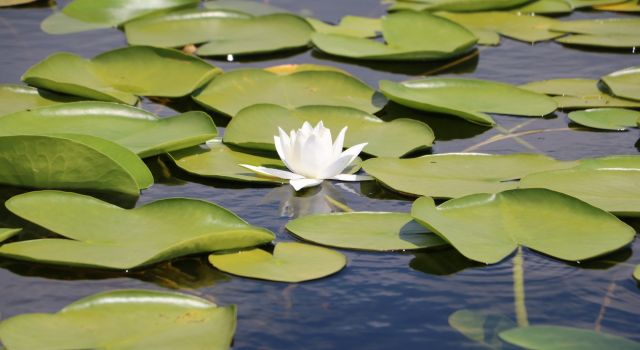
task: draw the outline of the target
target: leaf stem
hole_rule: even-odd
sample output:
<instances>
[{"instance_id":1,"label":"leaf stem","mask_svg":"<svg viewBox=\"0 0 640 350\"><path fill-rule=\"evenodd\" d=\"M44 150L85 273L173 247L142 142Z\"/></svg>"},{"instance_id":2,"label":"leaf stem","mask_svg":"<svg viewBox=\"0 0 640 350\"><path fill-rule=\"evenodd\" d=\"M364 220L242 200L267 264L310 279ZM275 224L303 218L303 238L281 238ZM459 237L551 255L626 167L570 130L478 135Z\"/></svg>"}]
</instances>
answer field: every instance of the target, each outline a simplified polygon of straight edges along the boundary
<instances>
[{"instance_id":1,"label":"leaf stem","mask_svg":"<svg viewBox=\"0 0 640 350\"><path fill-rule=\"evenodd\" d=\"M513 266L513 277L514 299L516 318L518 327L525 327L529 326L528 317L525 300L525 295L523 258L522 247L519 246L516 254L512 260Z\"/></svg>"}]
</instances>

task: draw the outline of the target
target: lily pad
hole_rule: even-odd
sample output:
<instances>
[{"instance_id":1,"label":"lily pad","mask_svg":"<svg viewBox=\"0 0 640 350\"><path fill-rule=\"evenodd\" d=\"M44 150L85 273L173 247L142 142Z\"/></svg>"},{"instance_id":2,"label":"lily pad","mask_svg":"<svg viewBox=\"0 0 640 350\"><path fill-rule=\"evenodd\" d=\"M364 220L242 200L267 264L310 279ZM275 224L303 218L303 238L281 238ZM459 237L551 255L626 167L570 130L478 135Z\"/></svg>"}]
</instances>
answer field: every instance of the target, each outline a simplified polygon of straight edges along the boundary
<instances>
[{"instance_id":1,"label":"lily pad","mask_svg":"<svg viewBox=\"0 0 640 350\"><path fill-rule=\"evenodd\" d=\"M640 12L640 4L635 0L617 3L605 5L601 5L593 6L595 10L603 11L622 12Z\"/></svg>"},{"instance_id":2,"label":"lily pad","mask_svg":"<svg viewBox=\"0 0 640 350\"><path fill-rule=\"evenodd\" d=\"M124 25L128 43L132 45L148 45L166 47L178 47L190 44L204 44L196 50L197 55L210 56L219 56L267 53L283 50L307 47L309 43L313 28L302 18L292 14L280 13L254 17L243 13L218 10L187 10L130 22Z\"/></svg>"},{"instance_id":3,"label":"lily pad","mask_svg":"<svg viewBox=\"0 0 640 350\"><path fill-rule=\"evenodd\" d=\"M640 101L640 66L632 67L617 71L601 78L602 81L606 86L614 95L622 98ZM640 46L639 42L638 46Z\"/></svg>"},{"instance_id":4,"label":"lily pad","mask_svg":"<svg viewBox=\"0 0 640 350\"><path fill-rule=\"evenodd\" d=\"M236 326L236 306L219 307L209 301L196 297L179 293L159 291L131 290L116 290L96 294L77 301L67 306L55 314L34 313L15 316L0 323L0 338L7 348L18 350L48 349L53 350L80 349L111 349L115 350L136 349L166 349L171 348L188 350L211 349L226 349L230 347Z\"/></svg>"},{"instance_id":5,"label":"lily pad","mask_svg":"<svg viewBox=\"0 0 640 350\"><path fill-rule=\"evenodd\" d=\"M554 79L550 80L538 81L519 86L520 88L550 95L557 104L559 108L573 109L580 108L614 107L640 107L640 101L636 101L618 98L602 92L598 88L598 81L589 79Z\"/></svg>"},{"instance_id":6,"label":"lily pad","mask_svg":"<svg viewBox=\"0 0 640 350\"><path fill-rule=\"evenodd\" d=\"M196 101L206 107L213 109L230 117L234 116L243 108L257 104L274 104L291 109L303 106L312 105L345 106L358 109L370 113L374 113L380 110L386 101L374 101L375 90L359 80L349 75L333 70L307 70L288 72L273 72L263 69L238 69L219 76L212 81L201 91L195 93L193 97Z\"/></svg>"},{"instance_id":7,"label":"lily pad","mask_svg":"<svg viewBox=\"0 0 640 350\"><path fill-rule=\"evenodd\" d=\"M265 15L279 13L288 13L289 11L269 4L264 2L245 0L208 0L204 2L204 7L210 9L242 12L248 14L255 16Z\"/></svg>"},{"instance_id":8,"label":"lily pad","mask_svg":"<svg viewBox=\"0 0 640 350\"><path fill-rule=\"evenodd\" d=\"M412 3L422 5L418 8L413 8L414 10L425 11L423 10L431 11L442 10L442 11L465 12L471 12L495 10L506 9L518 6L526 3L532 0L485 0L479 1L457 0L416 0L404 1L400 0L392 9L402 9L404 4Z\"/></svg>"},{"instance_id":9,"label":"lily pad","mask_svg":"<svg viewBox=\"0 0 640 350\"><path fill-rule=\"evenodd\" d=\"M537 16L521 15L509 12L490 12L468 13L458 13L438 12L437 15L453 21L461 25L474 32L479 31L488 31L495 32L507 37L517 40L531 43L549 40L563 35L562 33L554 32L549 29L558 21L556 20L542 16Z\"/></svg>"},{"instance_id":10,"label":"lily pad","mask_svg":"<svg viewBox=\"0 0 640 350\"><path fill-rule=\"evenodd\" d=\"M568 114L569 119L576 123L593 128L600 129L622 131L627 130L628 127L637 127L640 120L640 112L626 109L614 108L600 108L598 109L589 109L582 111L575 111Z\"/></svg>"},{"instance_id":11,"label":"lily pad","mask_svg":"<svg viewBox=\"0 0 640 350\"><path fill-rule=\"evenodd\" d=\"M338 24L332 25L314 18L306 18L316 32L326 34L331 34L344 35L353 37L364 38L375 37L377 33L382 31L382 22L380 18L374 18L355 16L343 16Z\"/></svg>"},{"instance_id":12,"label":"lily pad","mask_svg":"<svg viewBox=\"0 0 640 350\"><path fill-rule=\"evenodd\" d=\"M307 241L323 245L340 248L379 251L412 250L448 245L439 237L431 233L421 225L415 222L410 214L395 212L351 212L305 216L291 221L284 227L295 235Z\"/></svg>"},{"instance_id":13,"label":"lily pad","mask_svg":"<svg viewBox=\"0 0 640 350\"><path fill-rule=\"evenodd\" d=\"M551 30L558 32L578 34L557 39L557 41L565 44L620 48L634 48L640 44L640 19L626 18L612 18L608 19L603 19L581 20L558 22L551 27Z\"/></svg>"},{"instance_id":14,"label":"lily pad","mask_svg":"<svg viewBox=\"0 0 640 350\"><path fill-rule=\"evenodd\" d=\"M18 228L0 228L0 242L3 242L15 236L19 233L20 233L22 229Z\"/></svg>"},{"instance_id":15,"label":"lily pad","mask_svg":"<svg viewBox=\"0 0 640 350\"><path fill-rule=\"evenodd\" d=\"M619 48L634 48L640 45L640 35L620 35L571 35L557 39L555 40L563 44L598 47Z\"/></svg>"},{"instance_id":16,"label":"lily pad","mask_svg":"<svg viewBox=\"0 0 640 350\"><path fill-rule=\"evenodd\" d=\"M543 187L578 198L592 205L620 216L640 216L640 168L632 168L601 165L600 167L588 168L580 168L545 172L524 176L520 182L519 188L536 188Z\"/></svg>"},{"instance_id":17,"label":"lily pad","mask_svg":"<svg viewBox=\"0 0 640 350\"><path fill-rule=\"evenodd\" d=\"M633 273L633 276L636 280L640 281L640 265L637 265Z\"/></svg>"},{"instance_id":18,"label":"lily pad","mask_svg":"<svg viewBox=\"0 0 640 350\"><path fill-rule=\"evenodd\" d=\"M567 1L576 9L590 7L592 7L600 5L605 5L619 3L625 0L565 0Z\"/></svg>"},{"instance_id":19,"label":"lily pad","mask_svg":"<svg viewBox=\"0 0 640 350\"><path fill-rule=\"evenodd\" d=\"M391 101L413 108L425 111L455 115L471 122L482 125L494 125L495 123L491 117L484 113L506 114L520 116L542 117L556 110L556 104L552 99L544 95L521 89L509 84L491 81L472 79L450 78L429 78L406 81L401 83L397 83L385 80L380 81L380 89Z\"/></svg>"},{"instance_id":20,"label":"lily pad","mask_svg":"<svg viewBox=\"0 0 640 350\"><path fill-rule=\"evenodd\" d=\"M516 324L509 318L501 314L488 314L473 310L463 309L457 311L450 315L448 320L451 327L462 334L466 337L480 344L493 349L499 349L504 345L499 338L499 333L516 327Z\"/></svg>"},{"instance_id":21,"label":"lily pad","mask_svg":"<svg viewBox=\"0 0 640 350\"><path fill-rule=\"evenodd\" d=\"M147 188L153 184L153 178L150 171L137 155L125 148L109 141L96 137L85 135L57 134L59 135L30 135L0 136L0 183L13 186L32 188L47 188L121 193L138 197L140 189Z\"/></svg>"},{"instance_id":22,"label":"lily pad","mask_svg":"<svg viewBox=\"0 0 640 350\"><path fill-rule=\"evenodd\" d=\"M245 277L281 282L297 283L322 278L336 273L343 269L347 261L345 256L338 252L325 248L306 244L291 242L283 242L276 245L272 254L260 249L255 249L225 254L213 254L209 256L209 260L213 266L224 272Z\"/></svg>"},{"instance_id":23,"label":"lily pad","mask_svg":"<svg viewBox=\"0 0 640 350\"><path fill-rule=\"evenodd\" d=\"M0 0L0 7L7 7L21 5L30 3L35 1L37 0Z\"/></svg>"},{"instance_id":24,"label":"lily pad","mask_svg":"<svg viewBox=\"0 0 640 350\"><path fill-rule=\"evenodd\" d=\"M178 167L189 173L199 176L236 181L264 183L284 183L285 180L272 177L263 177L237 164L246 164L254 166L262 166L272 168L276 168L287 169L280 159L274 156L269 157L265 155L246 153L224 144L219 140L212 142L207 142L207 146L185 148L168 154Z\"/></svg>"},{"instance_id":25,"label":"lily pad","mask_svg":"<svg viewBox=\"0 0 640 350\"><path fill-rule=\"evenodd\" d=\"M78 98L71 96L60 95L55 93L27 86L14 84L0 84L0 116L14 112L23 111L28 109L53 105L68 102L77 101Z\"/></svg>"},{"instance_id":26,"label":"lily pad","mask_svg":"<svg viewBox=\"0 0 640 350\"><path fill-rule=\"evenodd\" d=\"M276 105L260 104L243 109L233 118L225 131L224 142L248 148L275 151L274 136L278 134L278 127L286 131L299 129L305 121L314 125L321 121L330 129L335 138L343 127L348 127L344 146L349 147L362 143L368 143L363 152L376 156L400 157L414 151L431 147L435 137L429 126L417 120L402 118L385 122L375 116L362 111L347 107L309 106L291 110Z\"/></svg>"},{"instance_id":27,"label":"lily pad","mask_svg":"<svg viewBox=\"0 0 640 350\"><path fill-rule=\"evenodd\" d=\"M439 60L461 55L473 48L477 41L474 35L462 26L450 21L428 13L403 11L392 13L382 19L382 33L386 43L342 34L329 34L320 32L313 34L312 41L319 50L333 55L357 59L380 60Z\"/></svg>"},{"instance_id":28,"label":"lily pad","mask_svg":"<svg viewBox=\"0 0 640 350\"><path fill-rule=\"evenodd\" d=\"M470 259L488 264L499 262L510 254L520 245L525 246L556 258L569 261L579 261L603 255L616 250L630 243L635 238L635 230L611 214L570 196L545 189L536 188L510 190L494 194L475 194L450 200L437 207L430 197L422 197L415 201L412 208L412 217L445 239L461 253Z\"/></svg>"},{"instance_id":29,"label":"lily pad","mask_svg":"<svg viewBox=\"0 0 640 350\"><path fill-rule=\"evenodd\" d=\"M59 35L83 32L88 31L111 28L112 26L106 23L92 22L88 22L77 19L67 15L61 11L54 11L51 15L47 17L42 21L40 26L43 32L54 35Z\"/></svg>"},{"instance_id":30,"label":"lily pad","mask_svg":"<svg viewBox=\"0 0 640 350\"><path fill-rule=\"evenodd\" d=\"M526 327L514 328L500 333L500 338L507 342L527 349L542 350L567 350L571 349L592 350L606 349L627 350L636 350L640 349L640 343L636 342L617 336L593 330L559 326L530 326Z\"/></svg>"},{"instance_id":31,"label":"lily pad","mask_svg":"<svg viewBox=\"0 0 640 350\"><path fill-rule=\"evenodd\" d=\"M567 168L575 165L575 162L561 162L547 156L535 154L492 155L486 154L459 153L429 155L417 158L407 159L381 158L368 159L363 164L363 169L369 174L385 185L399 192L406 194L428 196L439 198L453 198L476 193L493 193L509 189L516 188L518 184L516 180L528 174L542 171Z\"/></svg>"},{"instance_id":32,"label":"lily pad","mask_svg":"<svg viewBox=\"0 0 640 350\"><path fill-rule=\"evenodd\" d=\"M133 104L138 100L136 96L153 96L178 97L190 94L194 90L207 82L222 71L200 59L175 50L140 46L133 46L105 52L89 60L70 53L56 53L30 68L21 79L28 84L41 88L92 99Z\"/></svg>"},{"instance_id":33,"label":"lily pad","mask_svg":"<svg viewBox=\"0 0 640 350\"><path fill-rule=\"evenodd\" d=\"M537 0L528 3L523 6L513 10L513 11L517 13L530 14L552 14L554 15L569 14L575 9L568 1L564 0Z\"/></svg>"},{"instance_id":34,"label":"lily pad","mask_svg":"<svg viewBox=\"0 0 640 350\"><path fill-rule=\"evenodd\" d=\"M227 209L206 201L183 198L174 198L159 200L134 209L127 210L85 195L58 191L37 191L16 196L6 201L6 207L16 215L70 239L52 238L23 241L0 246L0 255L17 259L56 264L117 269L130 269L186 255L220 250L245 248L267 243L274 239L273 233L263 228L250 225Z\"/></svg>"},{"instance_id":35,"label":"lily pad","mask_svg":"<svg viewBox=\"0 0 640 350\"><path fill-rule=\"evenodd\" d=\"M217 129L209 116L205 112L194 111L166 118L160 119L153 114L140 109L121 104L104 102L75 102L30 110L0 117L0 135L18 135L52 133L62 133L85 134L103 138L119 144L129 149L141 157L147 157L200 144L217 135Z\"/></svg>"}]
</instances>

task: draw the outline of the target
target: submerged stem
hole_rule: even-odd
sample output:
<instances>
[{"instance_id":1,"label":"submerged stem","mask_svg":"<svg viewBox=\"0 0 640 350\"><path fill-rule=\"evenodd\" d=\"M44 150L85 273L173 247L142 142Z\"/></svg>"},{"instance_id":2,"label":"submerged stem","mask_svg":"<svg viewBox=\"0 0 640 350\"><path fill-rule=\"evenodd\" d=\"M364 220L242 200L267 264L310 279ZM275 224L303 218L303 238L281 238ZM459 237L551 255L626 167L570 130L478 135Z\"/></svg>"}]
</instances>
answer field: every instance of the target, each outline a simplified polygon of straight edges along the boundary
<instances>
[{"instance_id":1,"label":"submerged stem","mask_svg":"<svg viewBox=\"0 0 640 350\"><path fill-rule=\"evenodd\" d=\"M350 207L343 203L335 199L328 195L325 195L325 197L326 201L333 205L344 212L353 212L353 208L352 210Z\"/></svg>"},{"instance_id":2,"label":"submerged stem","mask_svg":"<svg viewBox=\"0 0 640 350\"><path fill-rule=\"evenodd\" d=\"M524 327L529 326L528 318L525 300L524 273L522 247L519 246L516 254L512 260L513 264L514 301L517 323L518 327Z\"/></svg>"}]
</instances>

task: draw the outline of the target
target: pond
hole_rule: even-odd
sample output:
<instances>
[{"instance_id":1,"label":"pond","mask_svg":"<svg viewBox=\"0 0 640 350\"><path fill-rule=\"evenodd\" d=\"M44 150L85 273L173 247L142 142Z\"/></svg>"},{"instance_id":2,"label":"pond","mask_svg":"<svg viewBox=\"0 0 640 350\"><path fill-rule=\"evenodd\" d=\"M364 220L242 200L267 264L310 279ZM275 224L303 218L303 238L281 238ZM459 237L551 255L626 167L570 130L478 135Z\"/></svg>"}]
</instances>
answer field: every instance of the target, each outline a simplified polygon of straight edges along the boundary
<instances>
[{"instance_id":1,"label":"pond","mask_svg":"<svg viewBox=\"0 0 640 350\"><path fill-rule=\"evenodd\" d=\"M630 274L640 262L638 239L628 247L598 259L577 263L565 263L523 247L521 264L524 278L524 294L514 291L514 256L493 265L474 263L451 248L410 252L376 253L340 250L348 258L347 268L334 275L314 281L294 284L254 280L225 274L208 265L206 254L182 258L140 270L119 273L100 270L63 268L0 258L0 278L3 294L0 310L3 319L25 313L52 313L79 299L95 293L117 289L177 290L225 305L237 304L238 320L233 349L452 349L484 347L450 326L449 317L460 309L505 316L516 321L516 296L526 307L529 325L561 325L606 332L640 342L640 288ZM314 63L342 68L375 88L380 80L401 81L420 76L458 76L494 80L518 85L537 80L578 77L592 79L640 63L640 57L629 50L608 51L567 47L551 41L530 44L503 38L500 46L479 46L478 54L455 63L391 63L343 60L312 50L231 60L207 60L226 71L242 67L266 67L284 64ZM326 182L319 187L296 194L289 186L245 186L230 182L200 179L182 172L163 155L144 159L151 170L156 184L144 191L135 206L170 197L200 198L220 204L254 225L271 229L280 242L297 241L284 227L292 218L315 213L338 212L348 207L356 211L410 211L413 198L401 196L374 182ZM639 131L634 128L626 132L606 132L570 125L566 112L560 111L544 119L493 115L499 127L487 128L456 119L411 110L391 103L379 114L384 120L407 117L425 121L437 136L431 153L476 152L497 154L538 153L565 160L611 155L637 155ZM0 76L3 83L20 83L20 76L30 67L55 52L66 51L89 57L127 45L123 33L115 28L65 35L50 35L41 31L39 23L53 11L45 6L0 9ZM387 13L378 0L341 1L273 0L270 4L335 23L345 14L378 17ZM563 19L634 17L607 12L577 11ZM141 107L163 116L176 113L166 105L145 98ZM182 100L169 106L181 111L203 108ZM494 136L515 132L520 136L495 140ZM11 188L3 189L3 200L15 193ZM224 118L214 117L217 124L224 133Z\"/></svg>"}]
</instances>

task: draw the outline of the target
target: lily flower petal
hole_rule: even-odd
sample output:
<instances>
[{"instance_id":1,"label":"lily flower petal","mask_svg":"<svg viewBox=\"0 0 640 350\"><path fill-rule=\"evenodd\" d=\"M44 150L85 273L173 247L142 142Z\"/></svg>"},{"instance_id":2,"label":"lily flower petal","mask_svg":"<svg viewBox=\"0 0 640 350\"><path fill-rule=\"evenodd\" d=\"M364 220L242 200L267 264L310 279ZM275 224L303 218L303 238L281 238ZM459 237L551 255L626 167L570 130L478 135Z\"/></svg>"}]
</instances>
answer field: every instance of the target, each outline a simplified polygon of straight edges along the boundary
<instances>
[{"instance_id":1,"label":"lily flower petal","mask_svg":"<svg viewBox=\"0 0 640 350\"><path fill-rule=\"evenodd\" d=\"M333 154L334 158L338 158L340 155L342 151L344 145L344 141L346 133L348 127L345 126L339 133L334 144L333 145Z\"/></svg>"},{"instance_id":2,"label":"lily flower petal","mask_svg":"<svg viewBox=\"0 0 640 350\"><path fill-rule=\"evenodd\" d=\"M238 165L257 173L271 177L279 178L289 180L293 180L304 179L304 176L287 171L276 169L259 166L255 166L244 164L238 164Z\"/></svg>"},{"instance_id":3,"label":"lily flower petal","mask_svg":"<svg viewBox=\"0 0 640 350\"><path fill-rule=\"evenodd\" d=\"M304 188L316 186L322 183L323 180L315 179L308 179L304 178L306 179L296 179L290 180L290 183L293 188L297 191Z\"/></svg>"},{"instance_id":4,"label":"lily flower petal","mask_svg":"<svg viewBox=\"0 0 640 350\"><path fill-rule=\"evenodd\" d=\"M342 153L339 158L334 161L322 171L320 178L331 178L343 172L355 159L361 151L368 143L364 143L353 146Z\"/></svg>"},{"instance_id":5,"label":"lily flower petal","mask_svg":"<svg viewBox=\"0 0 640 350\"><path fill-rule=\"evenodd\" d=\"M342 181L367 181L374 180L374 178L368 175L364 175L346 174L340 174L330 178L332 179Z\"/></svg>"}]
</instances>

